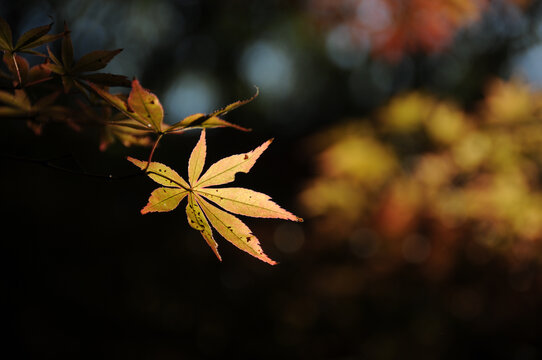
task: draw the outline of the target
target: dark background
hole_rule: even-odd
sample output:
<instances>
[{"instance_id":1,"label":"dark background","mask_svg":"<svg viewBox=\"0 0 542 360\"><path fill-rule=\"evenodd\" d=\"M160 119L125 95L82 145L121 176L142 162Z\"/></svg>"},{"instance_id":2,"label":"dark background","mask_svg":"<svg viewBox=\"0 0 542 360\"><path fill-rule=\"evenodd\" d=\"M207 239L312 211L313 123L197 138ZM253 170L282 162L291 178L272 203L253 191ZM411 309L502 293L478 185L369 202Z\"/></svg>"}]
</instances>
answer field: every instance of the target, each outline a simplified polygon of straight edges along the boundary
<instances>
[{"instance_id":1,"label":"dark background","mask_svg":"<svg viewBox=\"0 0 542 360\"><path fill-rule=\"evenodd\" d=\"M461 251L455 259L454 270L444 279L430 279L421 265L403 262L387 271L387 254L368 260L357 257L346 242L333 242L312 229L318 218L284 228L284 220L244 219L259 238L266 253L280 264L271 268L217 237L223 262L218 262L199 234L188 226L183 207L167 214L139 214L155 184L143 177L108 181L40 165L30 159L52 159L55 166L98 174L126 175L135 171L124 157L144 158L148 150L114 145L105 152L99 151L98 131L78 132L58 124L45 127L42 136L35 136L23 123L4 120L1 133L2 171L2 235L3 323L6 344L0 349L6 359L110 358L151 359L245 358L406 359L542 359L541 275L538 262L525 270L532 279L530 287L512 286L506 260L497 254L485 263L471 263ZM494 76L506 78L521 66L521 56L536 44L540 24L538 3L513 15L495 10L467 31L459 31L448 49L437 55L414 51L393 64L363 51L347 51L334 61L326 41L326 28L321 26L307 1L23 1L2 1L0 12L17 34L54 19L57 33L65 20L70 26L77 57L91 50L125 48L106 70L134 77L161 98L170 121L195 112L207 112L253 94L253 84L261 88L259 99L225 116L228 121L254 129L250 134L224 128L208 131L208 164L228 155L249 151L271 137L276 139L249 174L238 175L236 184L269 194L276 202L300 216L306 216L296 199L308 179L315 175L313 156L304 145L309 137L349 117L363 117L399 93L409 89L424 89L442 97L451 97L468 109L481 99L486 80ZM182 176L199 131L164 139L154 158L175 168ZM290 234L298 245L284 249L283 234ZM535 79L540 69L523 67ZM456 245L463 248L470 239L464 238Z\"/></svg>"}]
</instances>

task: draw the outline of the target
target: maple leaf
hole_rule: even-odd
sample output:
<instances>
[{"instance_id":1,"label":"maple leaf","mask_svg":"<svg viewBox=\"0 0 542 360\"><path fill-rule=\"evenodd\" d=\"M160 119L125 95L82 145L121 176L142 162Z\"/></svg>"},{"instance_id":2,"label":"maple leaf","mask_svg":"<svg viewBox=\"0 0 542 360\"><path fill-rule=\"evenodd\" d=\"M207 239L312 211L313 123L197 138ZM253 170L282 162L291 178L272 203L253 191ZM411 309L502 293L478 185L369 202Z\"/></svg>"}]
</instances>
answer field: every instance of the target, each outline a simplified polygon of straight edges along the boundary
<instances>
[{"instance_id":1,"label":"maple leaf","mask_svg":"<svg viewBox=\"0 0 542 360\"><path fill-rule=\"evenodd\" d=\"M224 107L209 114L203 114L199 113L191 115L170 126L164 123L164 111L157 96L148 90L142 87L138 79L132 80L132 88L126 101L121 95L111 94L105 89L91 82L87 83L98 95L125 115L136 122L131 124L132 128L146 131L150 131L160 134L181 132L193 128L205 128L230 127L245 131L250 130L221 119L219 116L248 103L258 96L258 90L255 95L248 99L235 102Z\"/></svg>"},{"instance_id":2,"label":"maple leaf","mask_svg":"<svg viewBox=\"0 0 542 360\"><path fill-rule=\"evenodd\" d=\"M109 51L105 50L99 50L93 51L84 55L77 61L74 60L74 52L69 29L64 23L65 31L61 46L61 55L60 59L53 54L51 50L47 47L48 55L52 62L46 65L49 70L61 76L64 90L67 94L74 86L85 94L85 88L81 81L90 81L105 86L119 86L130 87L130 82L125 76L106 73L96 73L86 74L89 72L97 71L102 69L117 55L123 50L119 49Z\"/></svg>"},{"instance_id":3,"label":"maple leaf","mask_svg":"<svg viewBox=\"0 0 542 360\"><path fill-rule=\"evenodd\" d=\"M247 99L237 101L226 106L209 114L198 113L190 115L178 122L165 129L168 133L180 131L190 128L199 127L203 128L224 127L232 127L244 131L248 131L250 130L234 124L232 124L218 117L229 112L254 100L259 94L259 90L256 86L256 93L251 97Z\"/></svg>"},{"instance_id":4,"label":"maple leaf","mask_svg":"<svg viewBox=\"0 0 542 360\"><path fill-rule=\"evenodd\" d=\"M31 49L33 49L44 44L54 41L64 36L64 33L54 34L46 34L51 30L53 23L31 29L22 34L14 44L13 41L11 28L7 22L2 18L0 16L0 50L11 55L17 52L21 52L40 56L44 56L43 54Z\"/></svg>"},{"instance_id":5,"label":"maple leaf","mask_svg":"<svg viewBox=\"0 0 542 360\"><path fill-rule=\"evenodd\" d=\"M89 81L89 86L100 96L107 102L129 118L136 121L132 123L132 128L145 131L150 131L161 134L163 126L164 110L157 96L146 89L143 88L137 79L132 80L132 88L126 101L121 95L112 94L95 84Z\"/></svg>"},{"instance_id":6,"label":"maple leaf","mask_svg":"<svg viewBox=\"0 0 542 360\"><path fill-rule=\"evenodd\" d=\"M19 37L15 43L13 41L13 37L11 28L7 22L2 18L0 16L0 51L4 52L4 60L12 72L16 74L20 85L23 81L19 67L22 58L18 57L16 53L24 53L41 56L45 56L45 55L33 49L39 46L53 41L63 37L66 33L52 34L48 34L52 27L53 23L28 30ZM26 69L28 72L28 64L22 64L22 66L26 65Z\"/></svg>"},{"instance_id":7,"label":"maple leaf","mask_svg":"<svg viewBox=\"0 0 542 360\"><path fill-rule=\"evenodd\" d=\"M203 129L199 140L192 152L188 164L188 182L172 169L165 165L157 162L147 162L128 157L133 164L144 170L151 179L163 186L156 189L152 192L147 205L141 210L142 214L153 212L167 212L175 209L184 198L188 197L188 203L186 208L187 218L190 226L199 231L220 261L221 259L217 249L218 245L214 239L212 230L210 225L227 240L240 249L261 260L272 265L276 264L263 251L257 238L245 224L233 214L264 218L277 218L295 221L304 221L274 203L268 195L251 190L237 187L213 188L213 186L231 183L235 178L235 174L239 172L248 173L259 157L268 147L273 139L267 141L252 151L242 154L233 155L222 159L211 165L207 171L201 175L205 163L206 151L205 129ZM215 205L218 205L227 211L222 210Z\"/></svg>"},{"instance_id":8,"label":"maple leaf","mask_svg":"<svg viewBox=\"0 0 542 360\"><path fill-rule=\"evenodd\" d=\"M38 134L40 133L42 124L48 120L63 121L67 120L70 114L70 110L62 106L54 104L60 93L58 91L44 96L33 103L32 104L26 92L21 89L15 89L13 94L5 91L0 91L0 104L5 104L5 106L0 106L0 116L5 117L29 119L29 126Z\"/></svg>"},{"instance_id":9,"label":"maple leaf","mask_svg":"<svg viewBox=\"0 0 542 360\"><path fill-rule=\"evenodd\" d=\"M33 85L52 79L50 75L51 71L47 68L48 60L41 64L31 67L26 59L16 54L10 55L6 53L2 59L13 76L5 75L5 77L11 80L16 85L18 84L22 87L27 87Z\"/></svg>"}]
</instances>

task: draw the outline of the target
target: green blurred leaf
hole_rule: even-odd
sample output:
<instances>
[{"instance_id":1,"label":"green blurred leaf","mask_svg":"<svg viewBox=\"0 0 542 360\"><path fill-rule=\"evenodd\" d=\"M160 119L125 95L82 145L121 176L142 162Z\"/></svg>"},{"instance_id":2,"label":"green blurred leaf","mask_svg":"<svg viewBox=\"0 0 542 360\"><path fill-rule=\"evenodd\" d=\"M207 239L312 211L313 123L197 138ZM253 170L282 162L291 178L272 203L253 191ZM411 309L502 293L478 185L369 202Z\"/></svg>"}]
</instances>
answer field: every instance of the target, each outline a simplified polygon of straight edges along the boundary
<instances>
[{"instance_id":1,"label":"green blurred leaf","mask_svg":"<svg viewBox=\"0 0 542 360\"><path fill-rule=\"evenodd\" d=\"M13 48L12 41L12 33L11 29L9 25L4 19L0 17L0 49L4 51L9 51Z\"/></svg>"},{"instance_id":2,"label":"green blurred leaf","mask_svg":"<svg viewBox=\"0 0 542 360\"><path fill-rule=\"evenodd\" d=\"M14 49L21 49L26 47L41 38L49 32L52 26L52 22L50 24L34 28L27 31L18 39L15 45Z\"/></svg>"},{"instance_id":3,"label":"green blurred leaf","mask_svg":"<svg viewBox=\"0 0 542 360\"><path fill-rule=\"evenodd\" d=\"M71 73L80 73L85 72L96 71L101 69L105 67L112 58L122 51L122 49L118 49L112 51L100 50L94 51L85 55L79 59L71 69Z\"/></svg>"}]
</instances>

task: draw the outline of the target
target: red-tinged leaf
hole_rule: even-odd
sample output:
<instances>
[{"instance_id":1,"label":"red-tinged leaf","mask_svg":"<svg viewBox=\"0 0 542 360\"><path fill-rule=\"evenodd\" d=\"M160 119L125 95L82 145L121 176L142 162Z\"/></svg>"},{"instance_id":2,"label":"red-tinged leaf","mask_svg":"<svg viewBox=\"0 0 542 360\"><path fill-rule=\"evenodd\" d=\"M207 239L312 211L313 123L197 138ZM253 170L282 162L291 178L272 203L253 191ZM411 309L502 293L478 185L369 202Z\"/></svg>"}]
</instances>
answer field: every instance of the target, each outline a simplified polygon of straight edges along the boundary
<instances>
[{"instance_id":1,"label":"red-tinged leaf","mask_svg":"<svg viewBox=\"0 0 542 360\"><path fill-rule=\"evenodd\" d=\"M156 95L147 90L142 87L137 79L132 80L132 89L128 98L128 104L130 108L142 118L152 125L152 127L156 132L160 132L164 114L162 106Z\"/></svg>"},{"instance_id":2,"label":"red-tinged leaf","mask_svg":"<svg viewBox=\"0 0 542 360\"><path fill-rule=\"evenodd\" d=\"M272 260L264 253L256 236L254 236L249 228L239 219L233 215L221 210L207 202L203 198L196 195L196 200L207 217L212 226L227 240L240 249L261 260L272 265L276 265L276 262Z\"/></svg>"},{"instance_id":3,"label":"red-tinged leaf","mask_svg":"<svg viewBox=\"0 0 542 360\"><path fill-rule=\"evenodd\" d=\"M152 192L147 204L141 211L142 215L151 212L167 212L172 210L176 208L179 204L182 199L188 195L188 191L180 188L173 188L161 187L156 189Z\"/></svg>"},{"instance_id":4,"label":"red-tinged leaf","mask_svg":"<svg viewBox=\"0 0 542 360\"><path fill-rule=\"evenodd\" d=\"M186 206L187 219L190 226L195 229L199 231L220 261L222 260L217 249L218 245L214 239L211 228L203 212L198 203L194 199L194 195L189 193L187 208Z\"/></svg>"},{"instance_id":5,"label":"red-tinged leaf","mask_svg":"<svg viewBox=\"0 0 542 360\"><path fill-rule=\"evenodd\" d=\"M88 74L80 75L80 78L102 86L113 87L117 86L126 87L131 87L131 82L126 76L106 73L94 73L92 74Z\"/></svg>"},{"instance_id":6,"label":"red-tinged leaf","mask_svg":"<svg viewBox=\"0 0 542 360\"><path fill-rule=\"evenodd\" d=\"M27 125L34 133L37 136L41 135L43 127L43 124L41 123L37 123L33 121L27 121Z\"/></svg>"},{"instance_id":7,"label":"red-tinged leaf","mask_svg":"<svg viewBox=\"0 0 542 360\"><path fill-rule=\"evenodd\" d=\"M110 51L102 50L94 51L85 55L79 59L71 69L73 73L80 73L85 72L96 71L101 69L105 67L112 58L122 51L122 49L118 49Z\"/></svg>"},{"instance_id":8,"label":"red-tinged leaf","mask_svg":"<svg viewBox=\"0 0 542 360\"><path fill-rule=\"evenodd\" d=\"M32 67L31 67L28 73L27 83L26 86L28 86L36 84L41 82L46 81L51 79L51 75L50 77L51 72L49 68L47 67L48 63L46 62L47 63L36 65Z\"/></svg>"},{"instance_id":9,"label":"red-tinged leaf","mask_svg":"<svg viewBox=\"0 0 542 360\"><path fill-rule=\"evenodd\" d=\"M283 209L278 205L272 201L268 195L251 190L242 188L199 188L194 192L212 201L226 210L233 213L247 216L265 218L277 218L295 221L302 221L302 219Z\"/></svg>"},{"instance_id":10,"label":"red-tinged leaf","mask_svg":"<svg viewBox=\"0 0 542 360\"><path fill-rule=\"evenodd\" d=\"M148 162L135 159L131 157L126 158L135 165L139 167L140 169L145 170L149 177L161 185L172 187L176 187L184 189L191 189L187 182L172 169L165 165L157 162L151 162L149 165Z\"/></svg>"},{"instance_id":11,"label":"red-tinged leaf","mask_svg":"<svg viewBox=\"0 0 542 360\"><path fill-rule=\"evenodd\" d=\"M17 54L13 54L5 53L3 57L3 61L7 66L9 70L13 75L16 80L20 83L25 82L27 78L29 70L29 64L27 60Z\"/></svg>"},{"instance_id":12,"label":"red-tinged leaf","mask_svg":"<svg viewBox=\"0 0 542 360\"><path fill-rule=\"evenodd\" d=\"M203 169L205 163L206 153L206 148L205 131L202 131L200 135L200 139L194 148L189 159L188 168L188 178L190 184L195 184L201 173Z\"/></svg>"},{"instance_id":13,"label":"red-tinged leaf","mask_svg":"<svg viewBox=\"0 0 542 360\"><path fill-rule=\"evenodd\" d=\"M151 123L149 123L146 119L141 117L137 113L130 109L124 100L120 96L111 94L109 92L90 82L89 81L88 86L101 97L107 102L116 108L128 117L136 121L144 126L149 130L154 130Z\"/></svg>"},{"instance_id":14,"label":"red-tinged leaf","mask_svg":"<svg viewBox=\"0 0 542 360\"><path fill-rule=\"evenodd\" d=\"M11 52L13 48L12 39L12 33L11 29L9 25L4 19L0 17L0 50L7 52Z\"/></svg>"},{"instance_id":15,"label":"red-tinged leaf","mask_svg":"<svg viewBox=\"0 0 542 360\"><path fill-rule=\"evenodd\" d=\"M201 188L229 183L235 180L235 174L239 172L248 173L259 157L268 147L272 143L272 139L267 141L252 151L242 154L234 155L220 160L211 166L201 177L194 186Z\"/></svg>"},{"instance_id":16,"label":"red-tinged leaf","mask_svg":"<svg viewBox=\"0 0 542 360\"><path fill-rule=\"evenodd\" d=\"M259 94L259 89L260 88L256 87L256 92L251 98L243 100L237 101L226 106L221 109L217 110L212 113L211 113L209 117L216 117L225 114L230 111L235 109L248 103L254 100Z\"/></svg>"}]
</instances>

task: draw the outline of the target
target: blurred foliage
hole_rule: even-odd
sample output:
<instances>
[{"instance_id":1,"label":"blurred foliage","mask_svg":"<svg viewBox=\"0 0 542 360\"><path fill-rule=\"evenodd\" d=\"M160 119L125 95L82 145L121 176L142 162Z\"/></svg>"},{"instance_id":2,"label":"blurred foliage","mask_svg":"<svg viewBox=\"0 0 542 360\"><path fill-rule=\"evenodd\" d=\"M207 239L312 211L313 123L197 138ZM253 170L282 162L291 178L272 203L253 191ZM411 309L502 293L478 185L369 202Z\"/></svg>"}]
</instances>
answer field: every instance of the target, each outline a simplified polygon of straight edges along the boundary
<instances>
[{"instance_id":1,"label":"blurred foliage","mask_svg":"<svg viewBox=\"0 0 542 360\"><path fill-rule=\"evenodd\" d=\"M539 180L542 175L542 133L540 92L531 90L528 85L517 79L507 82L497 79L489 83L486 96L474 112L467 112L451 101L439 99L427 93L411 92L400 95L375 112L376 126L371 126L368 120L352 120L314 137L309 143L311 153L317 153L318 175L299 196L306 212L315 217L315 227L329 236L340 239L347 238L359 228L369 228L393 244L412 234L422 234L432 242L438 242L445 232L447 238L464 238L469 236L492 249L501 251L507 256L540 262L542 246L542 187Z\"/></svg>"},{"instance_id":2,"label":"blurred foliage","mask_svg":"<svg viewBox=\"0 0 542 360\"><path fill-rule=\"evenodd\" d=\"M472 24L480 19L489 6L498 3L490 0L444 0L440 1L424 0L408 0L404 1L382 0L309 0L310 9L325 26L341 26L347 29L353 38L354 45L361 48L369 48L374 56L381 57L389 61L399 61L404 55L416 52L434 53L440 52L449 47L458 31ZM524 10L530 4L530 0L504 0L504 6L517 7Z\"/></svg>"}]
</instances>

